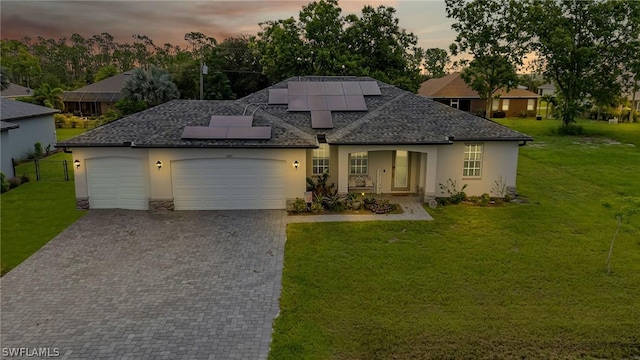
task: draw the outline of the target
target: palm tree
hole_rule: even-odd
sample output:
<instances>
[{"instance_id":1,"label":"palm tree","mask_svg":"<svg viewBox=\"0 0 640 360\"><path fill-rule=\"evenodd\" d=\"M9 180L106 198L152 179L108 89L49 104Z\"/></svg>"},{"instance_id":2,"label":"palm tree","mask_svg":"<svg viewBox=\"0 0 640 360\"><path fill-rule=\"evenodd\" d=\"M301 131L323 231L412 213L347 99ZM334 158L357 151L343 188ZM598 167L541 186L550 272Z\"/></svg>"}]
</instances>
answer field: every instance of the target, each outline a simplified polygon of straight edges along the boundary
<instances>
[{"instance_id":1,"label":"palm tree","mask_svg":"<svg viewBox=\"0 0 640 360\"><path fill-rule=\"evenodd\" d=\"M7 69L4 67L0 67L0 90L6 90L9 86L10 84L8 76Z\"/></svg>"},{"instance_id":2,"label":"palm tree","mask_svg":"<svg viewBox=\"0 0 640 360\"><path fill-rule=\"evenodd\" d=\"M34 90L34 98L45 106L52 108L55 108L60 110L64 110L64 103L62 97L64 90L60 88L51 88L50 84L45 83L38 89Z\"/></svg>"},{"instance_id":3,"label":"palm tree","mask_svg":"<svg viewBox=\"0 0 640 360\"><path fill-rule=\"evenodd\" d=\"M125 82L122 93L125 98L137 101L145 101L149 108L179 97L179 92L176 85L173 82L168 72L155 66L151 66L147 71L139 68L133 70L131 75Z\"/></svg>"}]
</instances>

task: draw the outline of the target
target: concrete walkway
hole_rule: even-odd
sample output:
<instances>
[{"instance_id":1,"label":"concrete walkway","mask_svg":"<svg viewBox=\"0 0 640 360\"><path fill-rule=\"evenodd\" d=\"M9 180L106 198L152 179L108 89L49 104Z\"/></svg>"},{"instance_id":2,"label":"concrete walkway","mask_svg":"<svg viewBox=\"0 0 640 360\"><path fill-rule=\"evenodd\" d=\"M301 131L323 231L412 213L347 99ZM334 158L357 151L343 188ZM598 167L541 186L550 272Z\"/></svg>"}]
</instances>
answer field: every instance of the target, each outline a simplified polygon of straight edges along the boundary
<instances>
[{"instance_id":1,"label":"concrete walkway","mask_svg":"<svg viewBox=\"0 0 640 360\"><path fill-rule=\"evenodd\" d=\"M433 220L433 218L429 215L420 202L418 197L414 196L399 196L386 195L382 196L376 196L376 198L389 199L391 204L399 204L405 212L402 214L374 214L362 207L361 214L341 214L319 215L291 215L287 217L287 223L294 223L323 222L348 222L371 221L388 221L411 220Z\"/></svg>"}]
</instances>

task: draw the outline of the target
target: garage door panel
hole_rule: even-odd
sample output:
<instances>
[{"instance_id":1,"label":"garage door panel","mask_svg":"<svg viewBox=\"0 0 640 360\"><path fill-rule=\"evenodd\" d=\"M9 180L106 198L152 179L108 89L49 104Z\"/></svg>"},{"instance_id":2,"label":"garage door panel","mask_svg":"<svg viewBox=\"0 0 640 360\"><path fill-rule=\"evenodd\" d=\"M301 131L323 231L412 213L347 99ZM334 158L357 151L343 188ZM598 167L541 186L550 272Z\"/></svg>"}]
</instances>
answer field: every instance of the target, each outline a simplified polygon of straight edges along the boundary
<instances>
[{"instance_id":1,"label":"garage door panel","mask_svg":"<svg viewBox=\"0 0 640 360\"><path fill-rule=\"evenodd\" d=\"M261 209L283 209L287 206L284 194L284 173L285 165L284 161L256 159L198 159L172 162L172 172L174 203L176 209L183 210Z\"/></svg>"},{"instance_id":2,"label":"garage door panel","mask_svg":"<svg viewBox=\"0 0 640 360\"><path fill-rule=\"evenodd\" d=\"M87 159L87 181L89 196L90 207L94 209L109 209L116 208L142 210L148 209L148 184L146 168L143 160L131 158L107 157L109 158Z\"/></svg>"}]
</instances>

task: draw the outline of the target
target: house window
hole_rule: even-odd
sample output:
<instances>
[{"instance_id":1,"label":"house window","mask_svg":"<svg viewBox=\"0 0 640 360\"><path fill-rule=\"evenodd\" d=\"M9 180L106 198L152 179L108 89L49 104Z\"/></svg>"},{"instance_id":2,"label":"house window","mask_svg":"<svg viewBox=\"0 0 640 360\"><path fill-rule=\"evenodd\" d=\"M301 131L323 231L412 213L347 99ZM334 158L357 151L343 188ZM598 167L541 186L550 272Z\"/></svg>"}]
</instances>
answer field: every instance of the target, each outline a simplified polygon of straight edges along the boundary
<instances>
[{"instance_id":1,"label":"house window","mask_svg":"<svg viewBox=\"0 0 640 360\"><path fill-rule=\"evenodd\" d=\"M535 106L535 99L528 99L527 106L527 111L533 111Z\"/></svg>"},{"instance_id":2,"label":"house window","mask_svg":"<svg viewBox=\"0 0 640 360\"><path fill-rule=\"evenodd\" d=\"M321 175L329 172L329 163L330 159L329 150L329 145L325 143L321 143L319 148L313 150L312 161L312 170L314 175Z\"/></svg>"},{"instance_id":3,"label":"house window","mask_svg":"<svg viewBox=\"0 0 640 360\"><path fill-rule=\"evenodd\" d=\"M465 147L464 158L463 173L463 177L481 177L481 172L483 144L466 144Z\"/></svg>"},{"instance_id":4,"label":"house window","mask_svg":"<svg viewBox=\"0 0 640 360\"><path fill-rule=\"evenodd\" d=\"M454 108L459 109L459 99L454 99L450 100L450 106Z\"/></svg>"},{"instance_id":5,"label":"house window","mask_svg":"<svg viewBox=\"0 0 640 360\"><path fill-rule=\"evenodd\" d=\"M502 106L502 111L508 111L509 109L509 99L503 99Z\"/></svg>"},{"instance_id":6,"label":"house window","mask_svg":"<svg viewBox=\"0 0 640 360\"><path fill-rule=\"evenodd\" d=\"M357 152L350 154L350 174L354 175L361 174L368 174L368 152Z\"/></svg>"},{"instance_id":7,"label":"house window","mask_svg":"<svg viewBox=\"0 0 640 360\"><path fill-rule=\"evenodd\" d=\"M501 100L497 99L493 99L492 104L492 111L497 111L499 108L499 101Z\"/></svg>"}]
</instances>

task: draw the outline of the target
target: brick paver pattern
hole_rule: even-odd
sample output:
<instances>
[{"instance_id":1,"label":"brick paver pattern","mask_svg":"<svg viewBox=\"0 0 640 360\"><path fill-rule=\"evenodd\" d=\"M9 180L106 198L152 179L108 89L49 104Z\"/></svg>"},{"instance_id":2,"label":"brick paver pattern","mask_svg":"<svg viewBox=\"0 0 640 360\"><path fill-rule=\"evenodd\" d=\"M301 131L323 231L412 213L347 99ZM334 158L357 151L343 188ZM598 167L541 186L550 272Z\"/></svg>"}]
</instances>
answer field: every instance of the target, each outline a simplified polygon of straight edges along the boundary
<instances>
[{"instance_id":1,"label":"brick paver pattern","mask_svg":"<svg viewBox=\"0 0 640 360\"><path fill-rule=\"evenodd\" d=\"M267 359L273 321L278 312L284 247L286 232L286 212L282 210L256 211L195 211L154 214L144 211L110 210L92 210L0 280L1 294L0 315L2 348L57 348L62 359Z\"/></svg>"}]
</instances>

